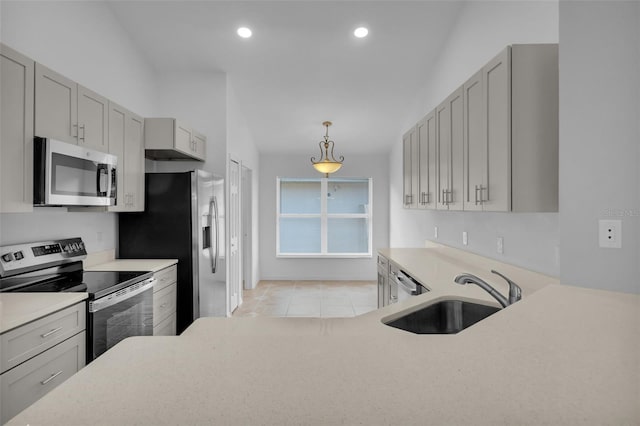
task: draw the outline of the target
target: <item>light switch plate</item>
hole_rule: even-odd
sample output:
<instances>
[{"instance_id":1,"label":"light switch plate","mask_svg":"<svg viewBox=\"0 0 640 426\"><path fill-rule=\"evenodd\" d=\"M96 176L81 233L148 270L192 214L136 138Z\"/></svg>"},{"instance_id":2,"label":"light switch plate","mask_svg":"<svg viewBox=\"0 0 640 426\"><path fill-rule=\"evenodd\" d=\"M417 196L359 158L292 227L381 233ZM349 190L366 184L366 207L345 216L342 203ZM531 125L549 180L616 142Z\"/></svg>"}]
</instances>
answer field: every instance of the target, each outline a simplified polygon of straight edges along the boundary
<instances>
[{"instance_id":1,"label":"light switch plate","mask_svg":"<svg viewBox=\"0 0 640 426\"><path fill-rule=\"evenodd\" d=\"M504 252L504 241L503 237L497 237L497 253L499 254L503 254Z\"/></svg>"},{"instance_id":2,"label":"light switch plate","mask_svg":"<svg viewBox=\"0 0 640 426\"><path fill-rule=\"evenodd\" d=\"M462 241L463 245L468 245L468 235L466 231L463 231L462 234Z\"/></svg>"},{"instance_id":3,"label":"light switch plate","mask_svg":"<svg viewBox=\"0 0 640 426\"><path fill-rule=\"evenodd\" d=\"M621 220L599 220L599 247L604 248L622 248L622 236L621 232L622 224Z\"/></svg>"},{"instance_id":4,"label":"light switch plate","mask_svg":"<svg viewBox=\"0 0 640 426\"><path fill-rule=\"evenodd\" d=\"M438 239L438 228L436 225L434 228L434 238L437 239Z\"/></svg>"}]
</instances>

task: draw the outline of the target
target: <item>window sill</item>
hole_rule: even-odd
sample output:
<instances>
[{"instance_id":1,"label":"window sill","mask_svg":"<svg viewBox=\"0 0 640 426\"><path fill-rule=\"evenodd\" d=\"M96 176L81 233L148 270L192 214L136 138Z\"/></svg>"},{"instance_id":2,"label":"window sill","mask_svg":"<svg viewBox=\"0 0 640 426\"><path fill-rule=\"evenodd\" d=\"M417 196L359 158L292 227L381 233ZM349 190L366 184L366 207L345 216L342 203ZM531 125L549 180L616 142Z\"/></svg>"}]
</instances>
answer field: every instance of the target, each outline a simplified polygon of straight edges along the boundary
<instances>
[{"instance_id":1,"label":"window sill","mask_svg":"<svg viewBox=\"0 0 640 426\"><path fill-rule=\"evenodd\" d=\"M368 253L344 254L319 254L277 254L276 257L279 258L304 258L317 259L340 258L344 259L355 258L373 258L372 254Z\"/></svg>"}]
</instances>

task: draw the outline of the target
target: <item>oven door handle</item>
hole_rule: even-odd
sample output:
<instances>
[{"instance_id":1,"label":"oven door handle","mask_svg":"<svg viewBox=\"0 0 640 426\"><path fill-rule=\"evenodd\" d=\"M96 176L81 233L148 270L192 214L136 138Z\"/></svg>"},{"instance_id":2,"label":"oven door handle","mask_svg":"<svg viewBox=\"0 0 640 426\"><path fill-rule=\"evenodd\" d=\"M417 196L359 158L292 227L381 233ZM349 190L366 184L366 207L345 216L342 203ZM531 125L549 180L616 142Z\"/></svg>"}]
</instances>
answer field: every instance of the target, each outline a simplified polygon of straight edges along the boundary
<instances>
[{"instance_id":1,"label":"oven door handle","mask_svg":"<svg viewBox=\"0 0 640 426\"><path fill-rule=\"evenodd\" d=\"M154 278L150 278L130 286L95 300L89 302L89 312L94 313L136 296L148 290L152 289L157 280Z\"/></svg>"}]
</instances>

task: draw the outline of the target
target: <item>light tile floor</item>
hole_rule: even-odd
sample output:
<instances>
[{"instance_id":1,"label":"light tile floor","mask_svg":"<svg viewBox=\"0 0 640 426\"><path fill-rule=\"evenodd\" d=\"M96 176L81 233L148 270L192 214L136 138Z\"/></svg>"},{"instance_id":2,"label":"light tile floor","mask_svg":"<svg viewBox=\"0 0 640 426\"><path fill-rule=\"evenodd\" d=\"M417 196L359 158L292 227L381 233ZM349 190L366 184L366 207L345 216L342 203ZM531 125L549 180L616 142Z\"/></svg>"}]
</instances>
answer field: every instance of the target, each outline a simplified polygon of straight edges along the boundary
<instances>
[{"instance_id":1,"label":"light tile floor","mask_svg":"<svg viewBox=\"0 0 640 426\"><path fill-rule=\"evenodd\" d=\"M243 304L234 311L233 317L319 317L323 318L336 317L353 317L377 309L377 283L373 281L260 281L254 290L243 290Z\"/></svg>"}]
</instances>

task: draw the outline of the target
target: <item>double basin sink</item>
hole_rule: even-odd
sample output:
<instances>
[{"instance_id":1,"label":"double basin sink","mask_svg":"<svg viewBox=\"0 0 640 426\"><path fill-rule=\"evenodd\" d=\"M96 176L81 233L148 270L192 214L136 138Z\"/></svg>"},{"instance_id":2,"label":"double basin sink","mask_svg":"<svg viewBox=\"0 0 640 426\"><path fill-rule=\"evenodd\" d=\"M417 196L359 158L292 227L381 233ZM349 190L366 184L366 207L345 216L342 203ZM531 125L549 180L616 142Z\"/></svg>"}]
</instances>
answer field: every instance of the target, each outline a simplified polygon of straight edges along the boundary
<instances>
[{"instance_id":1,"label":"double basin sink","mask_svg":"<svg viewBox=\"0 0 640 426\"><path fill-rule=\"evenodd\" d=\"M471 326L476 323L501 310L500 308L481 304L451 299L453 300L444 300L413 311L395 319L384 323L389 326L417 334L455 334Z\"/></svg>"}]
</instances>

